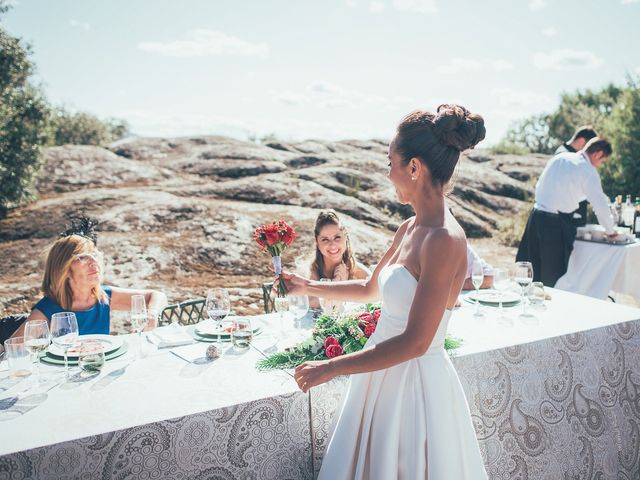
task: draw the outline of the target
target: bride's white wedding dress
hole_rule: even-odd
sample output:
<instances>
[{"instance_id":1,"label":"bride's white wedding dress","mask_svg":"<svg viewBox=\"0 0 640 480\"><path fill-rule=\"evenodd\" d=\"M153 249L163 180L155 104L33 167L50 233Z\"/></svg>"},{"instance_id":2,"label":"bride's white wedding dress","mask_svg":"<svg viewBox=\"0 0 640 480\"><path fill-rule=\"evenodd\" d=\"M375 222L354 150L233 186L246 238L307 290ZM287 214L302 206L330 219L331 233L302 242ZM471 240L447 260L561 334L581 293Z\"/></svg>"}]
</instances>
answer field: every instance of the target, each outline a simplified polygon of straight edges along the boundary
<instances>
[{"instance_id":1,"label":"bride's white wedding dress","mask_svg":"<svg viewBox=\"0 0 640 480\"><path fill-rule=\"evenodd\" d=\"M471 480L482 480L487 478L465 396L457 375L444 348L444 341L451 310L446 310L432 343L424 355L383 370L352 375L341 406L336 412L332 433L322 464L319 479L334 480L342 479ZM415 278L403 265L395 264L383 267L379 276L382 310L377 328L366 344L365 348L400 334L404 331L417 285Z\"/></svg>"}]
</instances>

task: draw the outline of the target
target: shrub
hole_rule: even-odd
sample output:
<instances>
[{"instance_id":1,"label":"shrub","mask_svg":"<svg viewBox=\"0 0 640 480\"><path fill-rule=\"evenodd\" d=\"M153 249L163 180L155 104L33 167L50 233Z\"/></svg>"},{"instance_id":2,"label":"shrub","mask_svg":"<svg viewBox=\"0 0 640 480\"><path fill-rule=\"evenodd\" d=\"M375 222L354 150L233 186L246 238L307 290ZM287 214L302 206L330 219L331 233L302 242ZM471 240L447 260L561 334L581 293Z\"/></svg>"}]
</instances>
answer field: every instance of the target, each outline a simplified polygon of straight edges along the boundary
<instances>
[{"instance_id":1,"label":"shrub","mask_svg":"<svg viewBox=\"0 0 640 480\"><path fill-rule=\"evenodd\" d=\"M531 152L524 146L504 139L493 146L489 149L490 153L495 154L502 154L525 155Z\"/></svg>"},{"instance_id":2,"label":"shrub","mask_svg":"<svg viewBox=\"0 0 640 480\"><path fill-rule=\"evenodd\" d=\"M129 128L126 122L115 120L108 120L104 121L92 114L85 112L71 112L63 107L57 108L52 118L52 143L56 145L76 144L79 145L104 145L125 137L129 135Z\"/></svg>"}]
</instances>

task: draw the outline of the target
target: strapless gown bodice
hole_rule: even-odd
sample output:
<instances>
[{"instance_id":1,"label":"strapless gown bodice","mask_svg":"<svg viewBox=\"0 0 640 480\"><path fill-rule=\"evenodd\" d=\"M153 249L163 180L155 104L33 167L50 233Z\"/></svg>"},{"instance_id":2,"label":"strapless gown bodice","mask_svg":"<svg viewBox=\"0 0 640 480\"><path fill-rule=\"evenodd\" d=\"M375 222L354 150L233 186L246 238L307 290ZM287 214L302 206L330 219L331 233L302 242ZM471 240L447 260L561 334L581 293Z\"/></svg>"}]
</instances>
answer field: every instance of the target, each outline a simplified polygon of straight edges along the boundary
<instances>
[{"instance_id":1,"label":"strapless gown bodice","mask_svg":"<svg viewBox=\"0 0 640 480\"><path fill-rule=\"evenodd\" d=\"M405 266L398 264L386 265L380 273L378 281L382 303L380 319L375 332L369 341L369 345L394 337L403 333L406 327L413 299L416 294L417 281ZM426 354L443 353L445 338L451 313L450 309L445 311L437 331Z\"/></svg>"}]
</instances>

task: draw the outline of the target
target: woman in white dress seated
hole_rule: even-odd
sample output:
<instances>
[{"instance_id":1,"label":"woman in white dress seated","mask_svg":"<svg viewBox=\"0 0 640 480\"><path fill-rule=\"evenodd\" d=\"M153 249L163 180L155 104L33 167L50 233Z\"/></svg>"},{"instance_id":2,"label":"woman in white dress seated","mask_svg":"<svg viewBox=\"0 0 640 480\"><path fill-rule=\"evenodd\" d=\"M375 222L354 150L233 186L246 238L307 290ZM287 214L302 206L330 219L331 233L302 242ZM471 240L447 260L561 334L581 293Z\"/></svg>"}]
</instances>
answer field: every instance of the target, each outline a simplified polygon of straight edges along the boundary
<instances>
[{"instance_id":1,"label":"woman in white dress seated","mask_svg":"<svg viewBox=\"0 0 640 480\"><path fill-rule=\"evenodd\" d=\"M466 277L467 265L466 237L463 230L445 206L445 195L461 151L473 147L486 136L483 118L457 105L441 105L435 114L424 111L413 111L402 120L389 147L389 178L395 188L399 201L412 206L416 214L399 227L392 244L369 279L327 283L306 279L294 274L284 274L289 293L363 302L382 300L382 311L377 328L362 351L333 358L327 361L306 362L295 370L296 381L304 392L339 375L351 375L350 383L336 416L319 475L319 479L380 479L481 480L487 477L461 384L444 348L444 340L450 316Z\"/></svg>"}]
</instances>

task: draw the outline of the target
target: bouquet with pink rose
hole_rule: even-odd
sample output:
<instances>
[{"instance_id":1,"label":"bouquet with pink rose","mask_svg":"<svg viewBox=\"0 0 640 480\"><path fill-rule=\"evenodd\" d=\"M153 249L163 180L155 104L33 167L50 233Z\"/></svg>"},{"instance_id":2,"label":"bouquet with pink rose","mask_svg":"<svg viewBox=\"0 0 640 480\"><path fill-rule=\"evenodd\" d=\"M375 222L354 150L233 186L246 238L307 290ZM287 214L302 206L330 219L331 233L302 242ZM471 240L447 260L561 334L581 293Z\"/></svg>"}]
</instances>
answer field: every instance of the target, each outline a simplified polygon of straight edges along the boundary
<instances>
[{"instance_id":1,"label":"bouquet with pink rose","mask_svg":"<svg viewBox=\"0 0 640 480\"><path fill-rule=\"evenodd\" d=\"M346 315L340 315L323 314L316 321L311 338L281 352L274 353L258 362L257 368L262 370L271 369L282 369L293 368L307 361L320 360L325 360L361 350L370 336L374 334L381 315L381 310L379 304L367 304ZM447 336L445 343L445 347L448 351L452 351L461 345L461 341Z\"/></svg>"}]
</instances>

